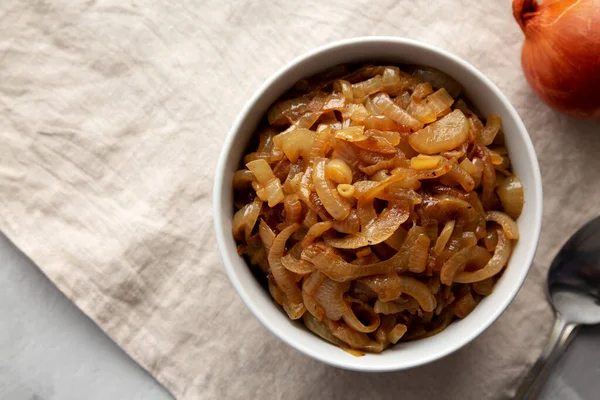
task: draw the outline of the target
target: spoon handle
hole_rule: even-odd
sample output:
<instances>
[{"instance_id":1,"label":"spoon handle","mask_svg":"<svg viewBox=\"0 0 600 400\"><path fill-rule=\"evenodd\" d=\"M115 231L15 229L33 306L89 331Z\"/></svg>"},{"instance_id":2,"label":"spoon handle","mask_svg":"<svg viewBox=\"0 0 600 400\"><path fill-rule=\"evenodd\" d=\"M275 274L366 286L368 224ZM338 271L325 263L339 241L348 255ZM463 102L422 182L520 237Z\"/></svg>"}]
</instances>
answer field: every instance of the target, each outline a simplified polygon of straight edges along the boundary
<instances>
[{"instance_id":1,"label":"spoon handle","mask_svg":"<svg viewBox=\"0 0 600 400\"><path fill-rule=\"evenodd\" d=\"M545 382L552 367L565 351L575 334L579 329L578 325L565 322L562 318L557 317L549 339L539 358L530 370L522 382L515 395L515 399L524 400L532 400L536 398L540 390Z\"/></svg>"}]
</instances>

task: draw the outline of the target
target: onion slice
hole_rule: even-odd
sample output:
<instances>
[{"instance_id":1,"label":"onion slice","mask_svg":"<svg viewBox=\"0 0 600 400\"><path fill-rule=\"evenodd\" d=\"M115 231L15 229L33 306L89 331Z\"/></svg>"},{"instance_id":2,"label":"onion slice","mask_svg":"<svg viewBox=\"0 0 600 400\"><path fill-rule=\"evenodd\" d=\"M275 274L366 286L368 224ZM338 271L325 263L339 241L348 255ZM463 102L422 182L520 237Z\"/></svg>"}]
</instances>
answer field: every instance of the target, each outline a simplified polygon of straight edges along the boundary
<instances>
[{"instance_id":1,"label":"onion slice","mask_svg":"<svg viewBox=\"0 0 600 400\"><path fill-rule=\"evenodd\" d=\"M468 122L464 114L459 110L454 110L443 118L419 130L409 137L409 143L417 152L429 155L451 150L466 142L468 138Z\"/></svg>"},{"instance_id":2,"label":"onion slice","mask_svg":"<svg viewBox=\"0 0 600 400\"><path fill-rule=\"evenodd\" d=\"M312 225L309 229L304 238L302 242L302 246L305 247L309 246L315 239L319 237L325 232L332 228L332 223L329 221L325 221L323 222L318 222Z\"/></svg>"},{"instance_id":3,"label":"onion slice","mask_svg":"<svg viewBox=\"0 0 600 400\"><path fill-rule=\"evenodd\" d=\"M392 301L386 302L377 299L374 305L374 311L381 314L386 315L390 315L399 313L410 309L417 308L419 305L417 301L413 299L414 303L413 302L407 303L402 303Z\"/></svg>"},{"instance_id":4,"label":"onion slice","mask_svg":"<svg viewBox=\"0 0 600 400\"><path fill-rule=\"evenodd\" d=\"M255 178L251 171L247 169L238 170L234 173L233 182L233 189L238 190L248 187Z\"/></svg>"},{"instance_id":5,"label":"onion slice","mask_svg":"<svg viewBox=\"0 0 600 400\"><path fill-rule=\"evenodd\" d=\"M261 219L259 225L259 236L262 242L267 254L269 253L274 241L275 241L276 235L273 231L263 219Z\"/></svg>"},{"instance_id":6,"label":"onion slice","mask_svg":"<svg viewBox=\"0 0 600 400\"><path fill-rule=\"evenodd\" d=\"M519 231L518 226L514 220L509 216L503 212L495 211L488 211L485 216L487 221L493 221L499 224L502 228L508 239L519 239Z\"/></svg>"},{"instance_id":7,"label":"onion slice","mask_svg":"<svg viewBox=\"0 0 600 400\"><path fill-rule=\"evenodd\" d=\"M448 220L445 224L435 244L433 251L435 255L439 256L443 251L447 243L451 236L455 226L456 220Z\"/></svg>"},{"instance_id":8,"label":"onion slice","mask_svg":"<svg viewBox=\"0 0 600 400\"><path fill-rule=\"evenodd\" d=\"M392 102L389 96L385 93L378 93L372 97L373 103L382 110L383 114L400 124L408 127L413 130L417 130L423 128L423 123L412 116L407 112Z\"/></svg>"},{"instance_id":9,"label":"onion slice","mask_svg":"<svg viewBox=\"0 0 600 400\"><path fill-rule=\"evenodd\" d=\"M420 234L416 240L410 251L408 266L409 271L415 273L421 273L425 271L428 257L429 253L429 248L431 241L429 237L424 234Z\"/></svg>"},{"instance_id":10,"label":"onion slice","mask_svg":"<svg viewBox=\"0 0 600 400\"><path fill-rule=\"evenodd\" d=\"M262 202L257 196L253 202L247 204L234 215L232 222L233 234L236 240L240 240L244 237L247 242L256 223L262 207Z\"/></svg>"},{"instance_id":11,"label":"onion slice","mask_svg":"<svg viewBox=\"0 0 600 400\"><path fill-rule=\"evenodd\" d=\"M440 279L441 283L449 286L452 284L454 276L461 271L470 263L476 263L483 267L489 262L491 257L489 252L484 248L477 246L465 248L459 251L447 260L442 267L440 274Z\"/></svg>"},{"instance_id":12,"label":"onion slice","mask_svg":"<svg viewBox=\"0 0 600 400\"><path fill-rule=\"evenodd\" d=\"M383 302L388 302L399 298L401 294L401 284L400 279L394 271L385 275L379 275L362 278L360 282L376 293L379 300Z\"/></svg>"},{"instance_id":13,"label":"onion slice","mask_svg":"<svg viewBox=\"0 0 600 400\"><path fill-rule=\"evenodd\" d=\"M349 307L344 298L344 293L348 291L350 287L350 282L339 282L326 278L317 290L314 297L317 302L324 310L326 318L336 321L342 318L348 311Z\"/></svg>"},{"instance_id":14,"label":"onion slice","mask_svg":"<svg viewBox=\"0 0 600 400\"><path fill-rule=\"evenodd\" d=\"M387 260L371 264L361 265L357 265L346 262L344 259L334 252L333 248L324 243L314 243L302 251L302 259L311 262L323 273L333 280L340 282L345 282L364 277L374 275L382 275L396 270L400 271L406 269L398 265L398 258L393 257Z\"/></svg>"},{"instance_id":15,"label":"onion slice","mask_svg":"<svg viewBox=\"0 0 600 400\"><path fill-rule=\"evenodd\" d=\"M524 205L524 192L522 183L517 176L512 175L504 179L496 189L498 195L502 204L505 213L509 215L511 218L516 219L520 216Z\"/></svg>"},{"instance_id":16,"label":"onion slice","mask_svg":"<svg viewBox=\"0 0 600 400\"><path fill-rule=\"evenodd\" d=\"M374 312L372 307L365 303L356 299L352 299L351 304L347 311L342 317L345 323L357 332L370 333L375 331L379 326L381 321L378 314ZM368 321L368 325L365 325L356 315L357 311L364 320Z\"/></svg>"},{"instance_id":17,"label":"onion slice","mask_svg":"<svg viewBox=\"0 0 600 400\"><path fill-rule=\"evenodd\" d=\"M336 220L344 220L350 213L350 206L337 192L334 186L325 178L325 169L327 161L325 158L316 158L313 171L313 180L316 192L328 213Z\"/></svg>"},{"instance_id":18,"label":"onion slice","mask_svg":"<svg viewBox=\"0 0 600 400\"><path fill-rule=\"evenodd\" d=\"M303 260L299 260L295 258L289 253L281 258L281 262L284 267L289 271L301 276L308 275L312 273L316 270L315 266L308 262Z\"/></svg>"},{"instance_id":19,"label":"onion slice","mask_svg":"<svg viewBox=\"0 0 600 400\"><path fill-rule=\"evenodd\" d=\"M315 294L322 284L327 278L325 275L318 271L317 271L312 274L304 279L301 290L302 294L303 302L308 312L320 321L322 321L325 313L323 309L315 300Z\"/></svg>"},{"instance_id":20,"label":"onion slice","mask_svg":"<svg viewBox=\"0 0 600 400\"><path fill-rule=\"evenodd\" d=\"M408 330L407 326L404 324L399 323L395 325L388 335L388 339L391 343L396 344Z\"/></svg>"},{"instance_id":21,"label":"onion slice","mask_svg":"<svg viewBox=\"0 0 600 400\"><path fill-rule=\"evenodd\" d=\"M361 349L371 341L366 333L358 332L351 328L343 322L338 322L327 319L324 319L324 324L331 332L335 337L348 345L352 348L357 349Z\"/></svg>"},{"instance_id":22,"label":"onion slice","mask_svg":"<svg viewBox=\"0 0 600 400\"><path fill-rule=\"evenodd\" d=\"M296 279L290 272L286 270L281 261L285 250L285 244L289 237L300 228L300 224L293 224L283 230L277 235L269 252L268 257L269 264L274 278L277 285L282 291L285 294L288 306L285 310L291 319L297 319L301 317L305 310L300 289L296 283Z\"/></svg>"},{"instance_id":23,"label":"onion slice","mask_svg":"<svg viewBox=\"0 0 600 400\"><path fill-rule=\"evenodd\" d=\"M268 203L269 207L273 207L284 200L284 194L282 189L280 180L275 176L268 162L263 159L257 159L246 164L246 166L255 176L261 186L266 190Z\"/></svg>"},{"instance_id":24,"label":"onion slice","mask_svg":"<svg viewBox=\"0 0 600 400\"><path fill-rule=\"evenodd\" d=\"M409 211L407 205L396 203L398 204L390 204L377 218L369 220L368 224L357 234L347 236L343 238L325 238L326 243L333 247L345 249L354 249L369 245L374 245L382 242L389 238L409 217Z\"/></svg>"},{"instance_id":25,"label":"onion slice","mask_svg":"<svg viewBox=\"0 0 600 400\"><path fill-rule=\"evenodd\" d=\"M322 323L312 315L309 313L305 313L302 318L305 325L309 330L316 334L320 337L333 344L340 347L344 347L345 343L333 335L326 325Z\"/></svg>"},{"instance_id":26,"label":"onion slice","mask_svg":"<svg viewBox=\"0 0 600 400\"><path fill-rule=\"evenodd\" d=\"M486 124L480 135L477 142L485 146L489 146L494 140L501 127L501 119L498 115L492 114L487 117Z\"/></svg>"},{"instance_id":27,"label":"onion slice","mask_svg":"<svg viewBox=\"0 0 600 400\"><path fill-rule=\"evenodd\" d=\"M419 79L431 83L435 89L443 88L454 98L458 97L462 91L462 86L455 79L444 73L432 67L422 66L418 66L414 68L413 75Z\"/></svg>"},{"instance_id":28,"label":"onion slice","mask_svg":"<svg viewBox=\"0 0 600 400\"><path fill-rule=\"evenodd\" d=\"M502 230L498 230L498 243L492 257L485 267L479 270L473 272L465 271L457 273L453 280L455 283L469 283L478 282L496 275L501 271L508 262L512 249L512 245Z\"/></svg>"},{"instance_id":29,"label":"onion slice","mask_svg":"<svg viewBox=\"0 0 600 400\"><path fill-rule=\"evenodd\" d=\"M437 304L434 296L425 284L417 280L417 279L405 276L400 276L401 289L402 293L406 294L416 299L423 310L423 311L428 312L435 310Z\"/></svg>"},{"instance_id":30,"label":"onion slice","mask_svg":"<svg viewBox=\"0 0 600 400\"><path fill-rule=\"evenodd\" d=\"M464 318L470 314L473 310L477 304L470 291L464 295L458 299L454 305L454 314L459 318Z\"/></svg>"},{"instance_id":31,"label":"onion slice","mask_svg":"<svg viewBox=\"0 0 600 400\"><path fill-rule=\"evenodd\" d=\"M356 209L352 209L348 217L341 221L332 221L332 228L341 233L354 234L358 233L360 230L360 223Z\"/></svg>"}]
</instances>

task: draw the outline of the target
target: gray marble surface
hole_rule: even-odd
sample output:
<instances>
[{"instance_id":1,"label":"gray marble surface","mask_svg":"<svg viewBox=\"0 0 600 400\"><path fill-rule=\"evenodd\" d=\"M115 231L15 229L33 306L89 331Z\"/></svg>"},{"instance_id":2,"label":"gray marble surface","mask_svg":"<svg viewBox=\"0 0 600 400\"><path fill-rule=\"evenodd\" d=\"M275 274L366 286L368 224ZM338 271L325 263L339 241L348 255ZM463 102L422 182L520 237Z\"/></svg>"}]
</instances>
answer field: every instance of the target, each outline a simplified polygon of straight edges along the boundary
<instances>
[{"instance_id":1,"label":"gray marble surface","mask_svg":"<svg viewBox=\"0 0 600 400\"><path fill-rule=\"evenodd\" d=\"M125 399L164 400L172 398L158 383L130 358L88 318L58 290L33 263L0 234L0 400L76 400ZM541 398L567 400L600 399L600 327L584 328L555 370Z\"/></svg>"}]
</instances>

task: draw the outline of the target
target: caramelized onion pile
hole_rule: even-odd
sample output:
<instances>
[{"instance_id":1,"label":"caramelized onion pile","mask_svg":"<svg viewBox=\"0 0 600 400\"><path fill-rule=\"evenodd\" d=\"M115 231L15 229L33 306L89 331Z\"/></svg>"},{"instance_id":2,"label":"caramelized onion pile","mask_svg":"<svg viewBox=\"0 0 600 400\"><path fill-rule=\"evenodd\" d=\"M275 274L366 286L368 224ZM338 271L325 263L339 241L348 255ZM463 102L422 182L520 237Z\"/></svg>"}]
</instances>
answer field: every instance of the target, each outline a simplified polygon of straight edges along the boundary
<instances>
[{"instance_id":1,"label":"caramelized onion pile","mask_svg":"<svg viewBox=\"0 0 600 400\"><path fill-rule=\"evenodd\" d=\"M273 298L293 320L301 319L307 328L324 339L351 352L379 352L399 342L426 337L440 332L456 318L465 318L484 296L488 296L509 260L514 242L520 237L516 221L523 207L523 187L518 177L512 174L499 116L491 115L484 121L460 94L462 88L455 80L432 68L413 66L338 67L297 83L287 95L271 107L243 162L244 167L233 175L236 211L233 220L233 232L239 251L265 282Z\"/></svg>"}]
</instances>

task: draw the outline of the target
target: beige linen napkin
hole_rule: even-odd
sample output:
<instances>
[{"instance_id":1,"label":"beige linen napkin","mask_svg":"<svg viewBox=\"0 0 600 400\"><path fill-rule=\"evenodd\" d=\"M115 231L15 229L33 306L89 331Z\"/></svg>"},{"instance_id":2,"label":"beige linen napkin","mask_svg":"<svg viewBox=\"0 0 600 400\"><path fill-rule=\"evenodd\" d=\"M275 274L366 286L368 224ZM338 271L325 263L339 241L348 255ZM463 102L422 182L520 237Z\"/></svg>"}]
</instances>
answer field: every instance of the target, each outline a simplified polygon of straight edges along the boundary
<instances>
[{"instance_id":1,"label":"beige linen napkin","mask_svg":"<svg viewBox=\"0 0 600 400\"><path fill-rule=\"evenodd\" d=\"M500 399L512 395L521 374L535 360L548 333L551 315L543 295L544 273L559 244L581 223L598 212L600 152L599 124L572 121L549 110L532 95L520 70L520 46L523 36L512 18L510 1L257 1L196 1L174 2L129 0L67 1L4 1L0 5L0 228L71 299L137 361L180 399L254 398L309 399L313 398ZM404 373L366 374L335 369L300 355L265 330L242 304L225 275L214 240L211 210L212 181L217 157L228 129L243 104L267 77L294 57L329 41L363 35L405 36L443 47L469 61L492 79L516 106L532 136L541 162L545 193L545 226L537 259L523 289L505 314L473 344L442 360Z\"/></svg>"}]
</instances>

